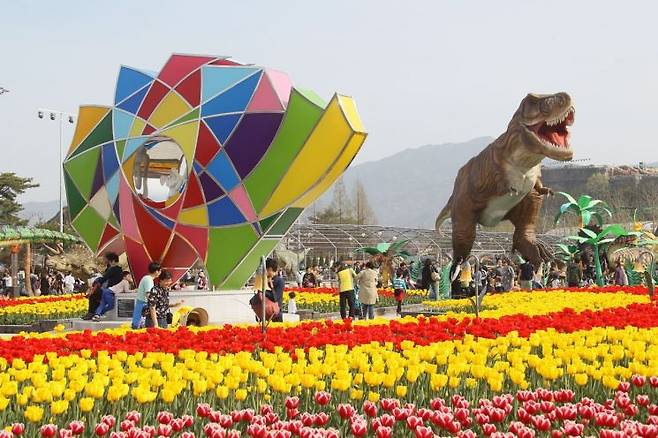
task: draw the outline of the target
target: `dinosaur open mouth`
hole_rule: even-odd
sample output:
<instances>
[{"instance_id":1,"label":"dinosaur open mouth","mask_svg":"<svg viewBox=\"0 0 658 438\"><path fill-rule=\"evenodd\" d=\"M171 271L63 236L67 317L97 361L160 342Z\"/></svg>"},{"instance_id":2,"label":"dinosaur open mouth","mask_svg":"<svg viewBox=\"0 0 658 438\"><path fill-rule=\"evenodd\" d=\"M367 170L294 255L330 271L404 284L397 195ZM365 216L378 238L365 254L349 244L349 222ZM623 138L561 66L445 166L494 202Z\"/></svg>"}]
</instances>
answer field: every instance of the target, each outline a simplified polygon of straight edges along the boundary
<instances>
[{"instance_id":1,"label":"dinosaur open mouth","mask_svg":"<svg viewBox=\"0 0 658 438\"><path fill-rule=\"evenodd\" d=\"M545 145L556 148L569 149L569 134L568 127L572 125L574 121L574 108L571 107L561 115L553 119L547 120L531 126L529 128Z\"/></svg>"}]
</instances>

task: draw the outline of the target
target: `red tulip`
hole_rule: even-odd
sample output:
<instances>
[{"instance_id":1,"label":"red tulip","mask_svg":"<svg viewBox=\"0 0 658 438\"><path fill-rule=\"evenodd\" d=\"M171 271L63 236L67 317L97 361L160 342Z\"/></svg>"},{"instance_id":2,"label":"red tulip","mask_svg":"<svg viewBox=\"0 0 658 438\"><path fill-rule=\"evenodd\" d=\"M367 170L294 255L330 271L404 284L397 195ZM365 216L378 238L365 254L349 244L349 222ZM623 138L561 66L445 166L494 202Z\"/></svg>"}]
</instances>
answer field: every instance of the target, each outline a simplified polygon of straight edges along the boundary
<instances>
[{"instance_id":1,"label":"red tulip","mask_svg":"<svg viewBox=\"0 0 658 438\"><path fill-rule=\"evenodd\" d=\"M628 392L630 389L630 383L628 382L620 382L618 388L618 390L624 392Z\"/></svg>"},{"instance_id":2,"label":"red tulip","mask_svg":"<svg viewBox=\"0 0 658 438\"><path fill-rule=\"evenodd\" d=\"M387 398L380 400L380 405L384 411L391 411L395 408L400 406L400 404L399 400L395 399L385 399Z\"/></svg>"},{"instance_id":3,"label":"red tulip","mask_svg":"<svg viewBox=\"0 0 658 438\"><path fill-rule=\"evenodd\" d=\"M14 436L12 432L4 430L0 430L0 438L13 438Z\"/></svg>"},{"instance_id":4,"label":"red tulip","mask_svg":"<svg viewBox=\"0 0 658 438\"><path fill-rule=\"evenodd\" d=\"M221 411L217 410L211 410L208 414L208 418L213 422L218 423L222 415Z\"/></svg>"},{"instance_id":5,"label":"red tulip","mask_svg":"<svg viewBox=\"0 0 658 438\"><path fill-rule=\"evenodd\" d=\"M443 399L439 398L435 398L430 401L430 408L433 410L438 410L445 406L445 402Z\"/></svg>"},{"instance_id":6,"label":"red tulip","mask_svg":"<svg viewBox=\"0 0 658 438\"><path fill-rule=\"evenodd\" d=\"M489 436L496 432L497 430L496 426L492 424L488 424L488 423L482 425L482 428L484 435Z\"/></svg>"},{"instance_id":7,"label":"red tulip","mask_svg":"<svg viewBox=\"0 0 658 438\"><path fill-rule=\"evenodd\" d=\"M219 422L220 426L226 429L228 429L232 427L233 423L232 417L229 415L221 415L218 422Z\"/></svg>"},{"instance_id":8,"label":"red tulip","mask_svg":"<svg viewBox=\"0 0 658 438\"><path fill-rule=\"evenodd\" d=\"M291 398L290 396L286 398L285 403L286 408L291 409L296 409L299 407L300 401L299 397L295 396Z\"/></svg>"},{"instance_id":9,"label":"red tulip","mask_svg":"<svg viewBox=\"0 0 658 438\"><path fill-rule=\"evenodd\" d=\"M391 438L392 436L392 427L380 426L375 431L375 436L378 438Z\"/></svg>"},{"instance_id":10,"label":"red tulip","mask_svg":"<svg viewBox=\"0 0 658 438\"><path fill-rule=\"evenodd\" d=\"M637 387L641 387L645 384L646 380L646 377L642 375L633 375L631 378L631 382Z\"/></svg>"},{"instance_id":11,"label":"red tulip","mask_svg":"<svg viewBox=\"0 0 658 438\"><path fill-rule=\"evenodd\" d=\"M226 438L241 438L241 434L240 431L236 430L230 430L226 432ZM275 438L284 438L280 435ZM283 432L285 431L281 431L279 432Z\"/></svg>"},{"instance_id":12,"label":"red tulip","mask_svg":"<svg viewBox=\"0 0 658 438\"><path fill-rule=\"evenodd\" d=\"M183 421L183 427L191 427L194 423L194 417L190 415L186 414L181 416L181 420Z\"/></svg>"},{"instance_id":13,"label":"red tulip","mask_svg":"<svg viewBox=\"0 0 658 438\"><path fill-rule=\"evenodd\" d=\"M265 405L261 405L261 409L260 410L262 415L264 416L271 413L274 413L273 407L271 405L263 404Z\"/></svg>"},{"instance_id":14,"label":"red tulip","mask_svg":"<svg viewBox=\"0 0 658 438\"><path fill-rule=\"evenodd\" d=\"M160 423L157 427L157 434L166 437L168 437L172 435L172 427L170 424Z\"/></svg>"},{"instance_id":15,"label":"red tulip","mask_svg":"<svg viewBox=\"0 0 658 438\"><path fill-rule=\"evenodd\" d=\"M13 423L11 429L11 430L13 434L18 436L22 435L25 429L25 427L23 423Z\"/></svg>"},{"instance_id":16,"label":"red tulip","mask_svg":"<svg viewBox=\"0 0 658 438\"><path fill-rule=\"evenodd\" d=\"M422 418L415 416L410 416L406 418L406 423L409 429L413 431L420 426L423 426L424 423Z\"/></svg>"},{"instance_id":17,"label":"red tulip","mask_svg":"<svg viewBox=\"0 0 658 438\"><path fill-rule=\"evenodd\" d=\"M307 412L304 412L300 417L300 421L301 421L303 425L309 427L313 425L315 421L315 415L311 414Z\"/></svg>"},{"instance_id":18,"label":"red tulip","mask_svg":"<svg viewBox=\"0 0 658 438\"><path fill-rule=\"evenodd\" d=\"M253 438L262 438L266 437L267 433L267 429L265 426L257 424L252 424L248 426L246 431L249 436Z\"/></svg>"},{"instance_id":19,"label":"red tulip","mask_svg":"<svg viewBox=\"0 0 658 438\"><path fill-rule=\"evenodd\" d=\"M434 438L434 433L433 431L430 427L420 426L414 429L413 429L417 438Z\"/></svg>"},{"instance_id":20,"label":"red tulip","mask_svg":"<svg viewBox=\"0 0 658 438\"><path fill-rule=\"evenodd\" d=\"M205 418L209 416L212 409L211 408L209 404L205 403L201 403L197 405L196 412L199 417Z\"/></svg>"},{"instance_id":21,"label":"red tulip","mask_svg":"<svg viewBox=\"0 0 658 438\"><path fill-rule=\"evenodd\" d=\"M394 416L397 421L404 421L408 417L409 413L406 409L403 409L399 407L395 407L392 411L393 416Z\"/></svg>"},{"instance_id":22,"label":"red tulip","mask_svg":"<svg viewBox=\"0 0 658 438\"><path fill-rule=\"evenodd\" d=\"M157 413L157 420L159 424L163 424L167 425L170 424L174 417L172 413L167 411L162 411Z\"/></svg>"},{"instance_id":23,"label":"red tulip","mask_svg":"<svg viewBox=\"0 0 658 438\"><path fill-rule=\"evenodd\" d=\"M658 415L658 405L654 404L652 404L647 407L649 414L653 416Z\"/></svg>"},{"instance_id":24,"label":"red tulip","mask_svg":"<svg viewBox=\"0 0 658 438\"><path fill-rule=\"evenodd\" d=\"M338 431L332 428L328 429L324 432L324 438L340 438L340 435Z\"/></svg>"},{"instance_id":25,"label":"red tulip","mask_svg":"<svg viewBox=\"0 0 658 438\"><path fill-rule=\"evenodd\" d=\"M327 392L323 391L319 391L315 393L314 398L315 401L318 405L323 406L327 405L331 399L331 394Z\"/></svg>"},{"instance_id":26,"label":"red tulip","mask_svg":"<svg viewBox=\"0 0 658 438\"><path fill-rule=\"evenodd\" d=\"M564 435L562 431L558 430L552 430L551 433L551 438L560 438Z\"/></svg>"},{"instance_id":27,"label":"red tulip","mask_svg":"<svg viewBox=\"0 0 658 438\"><path fill-rule=\"evenodd\" d=\"M532 417L532 423L535 428L540 431L549 431L551 428L551 421L547 418L542 415Z\"/></svg>"},{"instance_id":28,"label":"red tulip","mask_svg":"<svg viewBox=\"0 0 658 438\"><path fill-rule=\"evenodd\" d=\"M363 410L365 414L369 417L375 417L377 414L377 410L378 412L377 406L373 403L369 401L365 401L363 404Z\"/></svg>"},{"instance_id":29,"label":"red tulip","mask_svg":"<svg viewBox=\"0 0 658 438\"><path fill-rule=\"evenodd\" d=\"M337 410L339 414L342 419L346 419L350 418L354 415L356 411L354 407L350 404L339 404L337 408Z\"/></svg>"},{"instance_id":30,"label":"red tulip","mask_svg":"<svg viewBox=\"0 0 658 438\"><path fill-rule=\"evenodd\" d=\"M107 423L103 422L102 422L98 424L97 424L94 430L96 435L99 436L105 436L108 432L110 428L110 427Z\"/></svg>"},{"instance_id":31,"label":"red tulip","mask_svg":"<svg viewBox=\"0 0 658 438\"><path fill-rule=\"evenodd\" d=\"M48 437L46 438L55 437L57 433L57 428L58 427L53 424L45 424L47 425L43 425L40 429L40 433L42 437Z\"/></svg>"},{"instance_id":32,"label":"red tulip","mask_svg":"<svg viewBox=\"0 0 658 438\"><path fill-rule=\"evenodd\" d=\"M110 433L110 438L126 438L126 434L124 432L120 431L115 431Z\"/></svg>"},{"instance_id":33,"label":"red tulip","mask_svg":"<svg viewBox=\"0 0 658 438\"><path fill-rule=\"evenodd\" d=\"M569 436L581 436L584 428L584 425L571 421L565 421L563 428L564 433Z\"/></svg>"},{"instance_id":34,"label":"red tulip","mask_svg":"<svg viewBox=\"0 0 658 438\"><path fill-rule=\"evenodd\" d=\"M189 431L184 431L186 432L182 432L180 437L183 438L195 438L195 434L194 433Z\"/></svg>"},{"instance_id":35,"label":"red tulip","mask_svg":"<svg viewBox=\"0 0 658 438\"><path fill-rule=\"evenodd\" d=\"M59 433L58 434L59 438L72 438L73 436L73 434L71 430L67 428L61 428L63 429L59 429Z\"/></svg>"},{"instance_id":36,"label":"red tulip","mask_svg":"<svg viewBox=\"0 0 658 438\"><path fill-rule=\"evenodd\" d=\"M110 429L116 424L116 418L112 415L104 415L101 419L102 423L103 423L107 424Z\"/></svg>"},{"instance_id":37,"label":"red tulip","mask_svg":"<svg viewBox=\"0 0 658 438\"><path fill-rule=\"evenodd\" d=\"M391 415L388 414L384 414L379 417L380 424L383 426L388 427L393 427L396 421L395 419L396 418Z\"/></svg>"},{"instance_id":38,"label":"red tulip","mask_svg":"<svg viewBox=\"0 0 658 438\"><path fill-rule=\"evenodd\" d=\"M651 376L650 378L649 376L649 381L650 385L654 388L657 388L658 386L658 376Z\"/></svg>"},{"instance_id":39,"label":"red tulip","mask_svg":"<svg viewBox=\"0 0 658 438\"><path fill-rule=\"evenodd\" d=\"M120 430L126 432L135 427L135 423L131 420L125 420L120 423Z\"/></svg>"},{"instance_id":40,"label":"red tulip","mask_svg":"<svg viewBox=\"0 0 658 438\"><path fill-rule=\"evenodd\" d=\"M457 436L459 438L476 438L476 433L469 429L466 430L463 430L458 433Z\"/></svg>"},{"instance_id":41,"label":"red tulip","mask_svg":"<svg viewBox=\"0 0 658 438\"><path fill-rule=\"evenodd\" d=\"M320 412L314 415L314 421L316 425L321 426L327 424L329 420L329 415L324 412Z\"/></svg>"},{"instance_id":42,"label":"red tulip","mask_svg":"<svg viewBox=\"0 0 658 438\"><path fill-rule=\"evenodd\" d=\"M293 419L295 419L300 413L298 409L294 408L292 409L286 409L286 418L290 420Z\"/></svg>"},{"instance_id":43,"label":"red tulip","mask_svg":"<svg viewBox=\"0 0 658 438\"><path fill-rule=\"evenodd\" d=\"M368 430L367 425L368 424L362 421L356 421L351 423L350 429L352 433L355 437L362 437L366 435Z\"/></svg>"},{"instance_id":44,"label":"red tulip","mask_svg":"<svg viewBox=\"0 0 658 438\"><path fill-rule=\"evenodd\" d=\"M145 432L151 437L155 436L156 432L156 428L153 426L147 425L142 428L142 430Z\"/></svg>"}]
</instances>

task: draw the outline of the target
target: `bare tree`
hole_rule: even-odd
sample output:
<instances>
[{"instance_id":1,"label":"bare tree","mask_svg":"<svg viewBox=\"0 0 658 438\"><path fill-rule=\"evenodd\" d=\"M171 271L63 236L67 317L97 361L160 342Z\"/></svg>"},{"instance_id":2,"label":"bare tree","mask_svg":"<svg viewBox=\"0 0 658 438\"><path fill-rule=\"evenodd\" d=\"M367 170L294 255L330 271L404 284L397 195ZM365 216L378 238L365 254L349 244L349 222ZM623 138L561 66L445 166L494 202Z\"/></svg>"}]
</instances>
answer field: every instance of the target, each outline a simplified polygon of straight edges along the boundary
<instances>
[{"instance_id":1,"label":"bare tree","mask_svg":"<svg viewBox=\"0 0 658 438\"><path fill-rule=\"evenodd\" d=\"M360 180L357 179L355 186L356 217L356 223L359 225L369 225L376 224L377 220L375 215L369 203L367 195L364 187Z\"/></svg>"}]
</instances>

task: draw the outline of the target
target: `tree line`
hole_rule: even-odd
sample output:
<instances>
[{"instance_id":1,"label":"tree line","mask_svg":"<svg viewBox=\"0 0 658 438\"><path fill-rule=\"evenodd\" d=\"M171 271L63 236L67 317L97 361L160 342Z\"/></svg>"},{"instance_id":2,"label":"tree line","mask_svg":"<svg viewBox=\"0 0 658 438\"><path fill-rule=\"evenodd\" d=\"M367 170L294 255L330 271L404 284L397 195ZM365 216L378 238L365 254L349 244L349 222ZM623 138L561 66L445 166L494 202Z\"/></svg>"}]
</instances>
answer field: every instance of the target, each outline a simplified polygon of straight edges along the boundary
<instances>
[{"instance_id":1,"label":"tree line","mask_svg":"<svg viewBox=\"0 0 658 438\"><path fill-rule=\"evenodd\" d=\"M348 191L342 177L335 184L333 189L332 199L330 203L319 211L316 211L317 204L313 206L311 215L309 219L311 223L332 224L345 224L372 225L377 223L377 219L375 214L371 207L364 187L360 180L356 180L351 195Z\"/></svg>"}]
</instances>

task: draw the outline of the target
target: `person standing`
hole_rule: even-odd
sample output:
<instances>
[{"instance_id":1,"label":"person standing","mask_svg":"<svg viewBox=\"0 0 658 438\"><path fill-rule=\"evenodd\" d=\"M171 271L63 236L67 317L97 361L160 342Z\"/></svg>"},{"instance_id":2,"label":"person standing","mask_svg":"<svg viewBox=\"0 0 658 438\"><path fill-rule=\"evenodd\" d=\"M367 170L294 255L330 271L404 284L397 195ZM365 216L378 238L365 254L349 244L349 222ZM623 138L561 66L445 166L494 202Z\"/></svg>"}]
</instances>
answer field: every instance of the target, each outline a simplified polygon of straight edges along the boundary
<instances>
[{"instance_id":1,"label":"person standing","mask_svg":"<svg viewBox=\"0 0 658 438\"><path fill-rule=\"evenodd\" d=\"M520 266L520 274L519 278L520 286L523 290L531 291L533 287L534 273L535 275L534 266L528 261L524 261Z\"/></svg>"},{"instance_id":2,"label":"person standing","mask_svg":"<svg viewBox=\"0 0 658 438\"><path fill-rule=\"evenodd\" d=\"M336 271L337 271L339 290L339 305L341 318L344 319L348 316L347 310L347 306L349 306L349 317L354 318L356 314L354 290L354 282L356 278L356 275L353 269L346 264L338 261Z\"/></svg>"},{"instance_id":3,"label":"person standing","mask_svg":"<svg viewBox=\"0 0 658 438\"><path fill-rule=\"evenodd\" d=\"M170 312L170 308L180 306L182 302L170 304L169 297L169 293L172 282L172 274L168 271L162 270L158 277L158 284L153 287L147 295L147 303L146 308L142 311L146 321L145 326L148 328L152 327L159 328L168 328L168 315Z\"/></svg>"},{"instance_id":4,"label":"person standing","mask_svg":"<svg viewBox=\"0 0 658 438\"><path fill-rule=\"evenodd\" d=\"M432 260L428 258L424 260L422 269L421 274L420 288L424 290L429 290L432 282ZM433 298L430 290L430 298L434 300L435 296Z\"/></svg>"},{"instance_id":5,"label":"person standing","mask_svg":"<svg viewBox=\"0 0 658 438\"><path fill-rule=\"evenodd\" d=\"M357 276L356 282L359 288L360 300L363 307L363 316L367 319L374 319L374 306L378 299L377 285L378 277L377 273L374 268L374 264L370 261L365 264L365 268Z\"/></svg>"},{"instance_id":6,"label":"person standing","mask_svg":"<svg viewBox=\"0 0 658 438\"><path fill-rule=\"evenodd\" d=\"M580 287L583 275L581 264L576 261L576 257L574 256L569 263L567 268L566 277L568 287Z\"/></svg>"},{"instance_id":7,"label":"person standing","mask_svg":"<svg viewBox=\"0 0 658 438\"><path fill-rule=\"evenodd\" d=\"M514 287L515 273L514 269L510 264L508 259L504 259L501 264L500 270L500 274L502 289L504 291L511 291Z\"/></svg>"},{"instance_id":8,"label":"person standing","mask_svg":"<svg viewBox=\"0 0 658 438\"><path fill-rule=\"evenodd\" d=\"M402 269L398 269L395 277L393 281L394 295L397 302L397 314L401 316L401 309L402 305L407 289L407 284L405 278L405 274Z\"/></svg>"},{"instance_id":9,"label":"person standing","mask_svg":"<svg viewBox=\"0 0 658 438\"><path fill-rule=\"evenodd\" d=\"M75 284L75 278L73 277L71 272L69 271L65 277L64 275L63 282L64 292L68 294L73 293Z\"/></svg>"},{"instance_id":10,"label":"person standing","mask_svg":"<svg viewBox=\"0 0 658 438\"><path fill-rule=\"evenodd\" d=\"M628 286L628 278L621 261L621 259L618 259L615 264L614 277L614 285L624 286Z\"/></svg>"},{"instance_id":11,"label":"person standing","mask_svg":"<svg viewBox=\"0 0 658 438\"><path fill-rule=\"evenodd\" d=\"M147 301L147 294L154 288L154 279L160 275L161 271L161 267L159 263L155 262L151 262L148 266L148 274L143 276L137 288L137 293L135 301L131 326L134 329L139 328L143 310Z\"/></svg>"},{"instance_id":12,"label":"person standing","mask_svg":"<svg viewBox=\"0 0 658 438\"><path fill-rule=\"evenodd\" d=\"M305 288L315 288L317 285L316 275L314 273L311 267L307 267L306 272L303 277L302 280L302 286Z\"/></svg>"}]
</instances>

